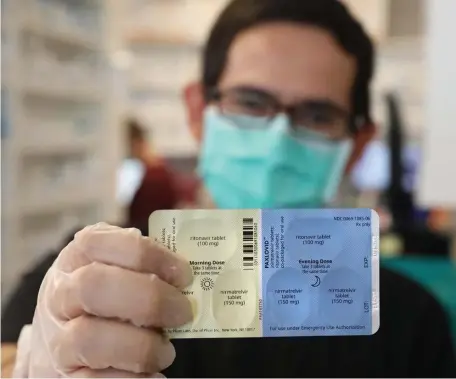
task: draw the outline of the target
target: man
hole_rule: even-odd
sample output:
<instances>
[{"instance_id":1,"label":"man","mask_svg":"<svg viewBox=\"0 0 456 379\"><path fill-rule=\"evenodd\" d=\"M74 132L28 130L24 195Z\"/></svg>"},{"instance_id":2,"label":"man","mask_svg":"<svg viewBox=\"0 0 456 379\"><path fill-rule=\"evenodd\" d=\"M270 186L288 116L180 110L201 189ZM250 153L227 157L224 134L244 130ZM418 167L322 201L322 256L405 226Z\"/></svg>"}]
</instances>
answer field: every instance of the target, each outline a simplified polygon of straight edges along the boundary
<instances>
[{"instance_id":1,"label":"man","mask_svg":"<svg viewBox=\"0 0 456 379\"><path fill-rule=\"evenodd\" d=\"M171 343L162 332L162 328L182 325L192 320L191 306L179 290L192 282L191 268L182 258L153 243L136 231L99 224L79 232L50 269L41 287L33 325L20 343L18 372L34 377L70 376L97 377L161 377L160 372L169 377L341 377L351 376L442 377L455 375L454 356L446 318L439 304L417 285L387 271L381 272L381 327L377 335L364 337L176 340ZM233 0L214 25L204 53L202 82L188 87L185 94L190 125L195 136L202 143L199 170L206 190L214 205L225 208L268 207L312 207L326 205L333 196L345 168L349 168L373 133L369 115L369 84L372 76L373 50L370 41L360 26L337 0Z\"/></svg>"}]
</instances>

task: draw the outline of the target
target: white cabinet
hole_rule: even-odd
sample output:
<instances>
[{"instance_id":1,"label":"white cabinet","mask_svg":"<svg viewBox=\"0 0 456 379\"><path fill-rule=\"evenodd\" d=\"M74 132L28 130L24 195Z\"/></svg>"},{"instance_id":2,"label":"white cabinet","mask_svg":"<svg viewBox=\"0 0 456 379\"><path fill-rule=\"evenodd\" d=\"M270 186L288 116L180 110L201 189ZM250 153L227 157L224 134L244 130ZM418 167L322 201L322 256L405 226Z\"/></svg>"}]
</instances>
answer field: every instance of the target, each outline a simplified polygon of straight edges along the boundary
<instances>
[{"instance_id":1,"label":"white cabinet","mask_svg":"<svg viewBox=\"0 0 456 379\"><path fill-rule=\"evenodd\" d=\"M360 21L373 38L378 42L383 41L387 38L388 30L388 18L391 0L343 0L343 1Z\"/></svg>"},{"instance_id":2,"label":"white cabinet","mask_svg":"<svg viewBox=\"0 0 456 379\"><path fill-rule=\"evenodd\" d=\"M425 0L342 0L357 17L376 42L381 43L388 43L391 39L400 38L414 38L420 36L424 33L424 18Z\"/></svg>"},{"instance_id":3,"label":"white cabinet","mask_svg":"<svg viewBox=\"0 0 456 379\"><path fill-rule=\"evenodd\" d=\"M117 1L103 0L8 0L3 6L4 20L2 34L4 73L2 92L6 99L2 98L2 122L3 228L2 254L4 291L8 292L16 279L30 264L59 243L72 228L100 221L112 221L117 209L115 198L115 177L120 158L119 144L120 116L117 110L118 101L113 79L116 73L110 62L112 35L106 31L110 25L111 8Z\"/></svg>"},{"instance_id":4,"label":"white cabinet","mask_svg":"<svg viewBox=\"0 0 456 379\"><path fill-rule=\"evenodd\" d=\"M429 0L427 17L426 64L428 68L425 85L426 103L425 111L426 117L426 127L424 131L424 153L426 157L421 172L421 178L418 199L423 206L430 207L443 207L452 210L456 209L456 181L453 175L456 164L455 148L456 144L456 98L454 94L454 86L456 82L456 46L452 40L456 32L456 2L452 0ZM453 239L455 237L454 222L452 228ZM453 250L453 257L456 263L456 251ZM456 246L455 239L452 246Z\"/></svg>"},{"instance_id":5,"label":"white cabinet","mask_svg":"<svg viewBox=\"0 0 456 379\"><path fill-rule=\"evenodd\" d=\"M392 91L397 94L402 105L401 109L407 135L414 140L420 140L424 119L423 111L424 101L423 87L426 69L424 62L423 42L425 38L424 21L426 0L343 0L351 10L359 19L376 43L376 73L373 84L372 111L375 120L379 126L381 133L385 132L387 125L387 111L385 105L385 94Z\"/></svg>"}]
</instances>

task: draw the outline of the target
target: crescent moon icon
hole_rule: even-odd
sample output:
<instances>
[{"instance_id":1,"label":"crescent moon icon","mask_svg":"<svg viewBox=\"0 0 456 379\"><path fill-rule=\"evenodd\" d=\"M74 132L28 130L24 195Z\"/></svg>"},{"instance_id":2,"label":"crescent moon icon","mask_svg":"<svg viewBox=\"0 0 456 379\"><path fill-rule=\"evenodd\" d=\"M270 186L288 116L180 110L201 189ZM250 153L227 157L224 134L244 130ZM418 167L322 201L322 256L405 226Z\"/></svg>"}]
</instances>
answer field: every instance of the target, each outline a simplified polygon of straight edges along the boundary
<instances>
[{"instance_id":1,"label":"crescent moon icon","mask_svg":"<svg viewBox=\"0 0 456 379\"><path fill-rule=\"evenodd\" d=\"M318 287L321 283L321 280L319 276L315 276L316 280L316 282L310 286L314 287Z\"/></svg>"}]
</instances>

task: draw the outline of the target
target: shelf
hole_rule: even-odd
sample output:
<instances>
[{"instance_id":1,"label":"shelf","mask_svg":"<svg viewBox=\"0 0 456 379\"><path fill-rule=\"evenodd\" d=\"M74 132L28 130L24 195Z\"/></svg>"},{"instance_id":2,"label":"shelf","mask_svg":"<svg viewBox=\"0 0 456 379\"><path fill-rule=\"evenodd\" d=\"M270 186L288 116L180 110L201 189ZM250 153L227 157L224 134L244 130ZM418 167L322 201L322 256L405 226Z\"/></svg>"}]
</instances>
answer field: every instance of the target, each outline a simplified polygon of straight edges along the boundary
<instances>
[{"instance_id":1,"label":"shelf","mask_svg":"<svg viewBox=\"0 0 456 379\"><path fill-rule=\"evenodd\" d=\"M40 254L61 240L76 221L82 226L95 220L118 222L115 192L115 172L121 160L121 125L124 107L124 99L119 87L125 84L117 77L118 73L110 64L110 57L122 48L123 37L117 33L122 22L118 10L123 1L99 0L10 0L7 7L2 7L5 21L2 25L2 45L5 53L7 74L1 90L7 90L8 103L2 115L2 144L7 158L2 165L5 180L3 212L8 224L2 253L8 268L5 286L10 289L14 281Z\"/></svg>"},{"instance_id":2,"label":"shelf","mask_svg":"<svg viewBox=\"0 0 456 379\"><path fill-rule=\"evenodd\" d=\"M130 100L134 101L138 98L144 99L148 99L156 97L179 101L181 100L182 92L183 88L181 87L172 88L163 86L157 86L153 84L143 83L138 83L130 85Z\"/></svg>"},{"instance_id":3,"label":"shelf","mask_svg":"<svg viewBox=\"0 0 456 379\"><path fill-rule=\"evenodd\" d=\"M90 88L71 88L67 85L55 85L51 86L51 83L34 84L29 83L23 87L23 92L25 96L30 96L46 98L53 98L61 100L63 99L76 102L84 102L89 103L102 101L102 95L98 89Z\"/></svg>"},{"instance_id":4,"label":"shelf","mask_svg":"<svg viewBox=\"0 0 456 379\"><path fill-rule=\"evenodd\" d=\"M144 30L138 30L136 31L130 32L126 38L127 43L131 45L151 45L167 47L184 48L198 49L202 47L202 43L200 42L189 39L183 36L175 35L171 35L160 34L156 32L152 31Z\"/></svg>"},{"instance_id":5,"label":"shelf","mask_svg":"<svg viewBox=\"0 0 456 379\"><path fill-rule=\"evenodd\" d=\"M67 30L60 30L55 28L49 27L49 24L45 25L40 25L39 23L25 22L22 29L24 31L46 39L76 47L94 51L101 50L99 44L95 42L93 38L80 33Z\"/></svg>"},{"instance_id":6,"label":"shelf","mask_svg":"<svg viewBox=\"0 0 456 379\"><path fill-rule=\"evenodd\" d=\"M38 144L25 143L24 145L21 145L21 156L23 157L38 156L42 157L49 156L64 155L64 156L68 155L83 154L90 152L96 149L97 145L94 141L89 142L86 140L82 140L77 142L68 142L56 143L54 140L53 143L46 142Z\"/></svg>"},{"instance_id":7,"label":"shelf","mask_svg":"<svg viewBox=\"0 0 456 379\"><path fill-rule=\"evenodd\" d=\"M379 56L384 57L395 57L404 59L409 60L419 60L423 58L424 52L424 46L425 38L420 36L414 36L410 37L390 37L384 40L378 44L377 48Z\"/></svg>"},{"instance_id":8,"label":"shelf","mask_svg":"<svg viewBox=\"0 0 456 379\"><path fill-rule=\"evenodd\" d=\"M68 188L60 190L58 194L48 194L38 199L36 195L33 196L33 200L29 198L17 206L22 216L27 216L42 214L47 214L59 212L66 209L83 207L97 202L100 198L99 193L96 191L86 183L81 183L78 188L67 186Z\"/></svg>"},{"instance_id":9,"label":"shelf","mask_svg":"<svg viewBox=\"0 0 456 379\"><path fill-rule=\"evenodd\" d=\"M391 0L342 0L349 9L360 21L363 26L374 41L381 42L388 37L388 32L387 23L390 4Z\"/></svg>"}]
</instances>

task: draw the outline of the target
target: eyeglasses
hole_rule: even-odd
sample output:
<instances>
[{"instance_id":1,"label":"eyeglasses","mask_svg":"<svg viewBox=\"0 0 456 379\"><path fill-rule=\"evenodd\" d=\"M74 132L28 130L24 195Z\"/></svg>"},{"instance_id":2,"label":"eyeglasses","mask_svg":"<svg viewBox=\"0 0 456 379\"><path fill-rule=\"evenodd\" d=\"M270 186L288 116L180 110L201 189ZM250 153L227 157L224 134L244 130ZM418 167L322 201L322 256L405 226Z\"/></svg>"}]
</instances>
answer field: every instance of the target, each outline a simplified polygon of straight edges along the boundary
<instances>
[{"instance_id":1,"label":"eyeglasses","mask_svg":"<svg viewBox=\"0 0 456 379\"><path fill-rule=\"evenodd\" d=\"M216 104L225 117L244 115L242 116L251 116L270 120L280 113L285 113L289 116L292 127L292 132L299 137L300 135L309 130L316 132L331 140L337 141L345 139L353 135L354 130L350 128L350 118L349 113L330 101L322 100L312 100L306 101L290 106L286 106L280 103L278 99L271 94L264 91L252 88L235 88L222 91L216 89L210 92L209 96L210 100Z\"/></svg>"}]
</instances>

